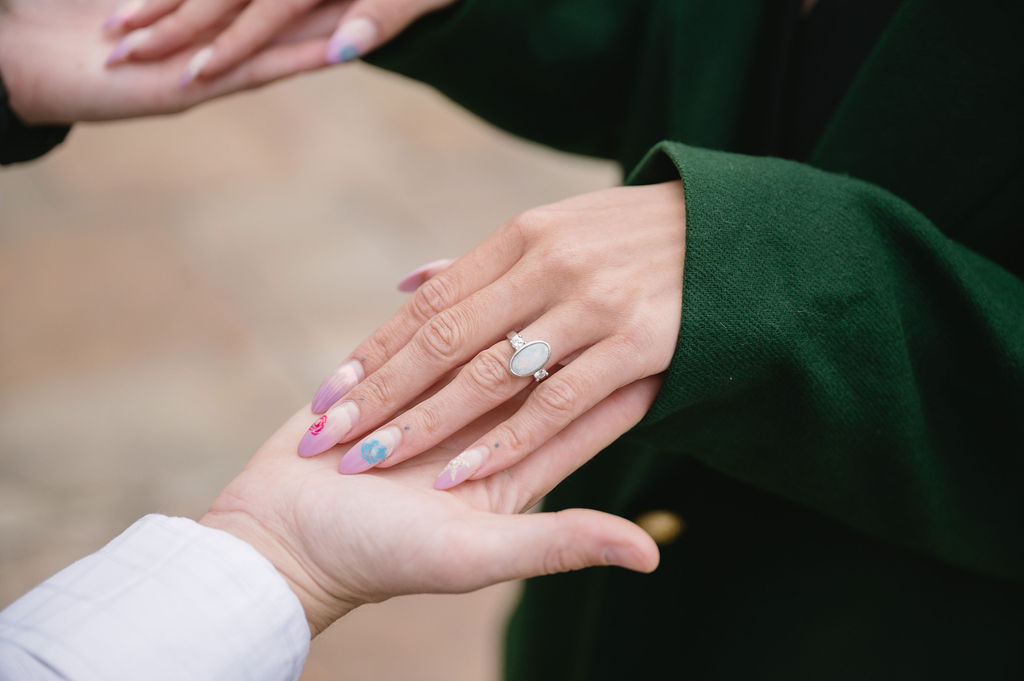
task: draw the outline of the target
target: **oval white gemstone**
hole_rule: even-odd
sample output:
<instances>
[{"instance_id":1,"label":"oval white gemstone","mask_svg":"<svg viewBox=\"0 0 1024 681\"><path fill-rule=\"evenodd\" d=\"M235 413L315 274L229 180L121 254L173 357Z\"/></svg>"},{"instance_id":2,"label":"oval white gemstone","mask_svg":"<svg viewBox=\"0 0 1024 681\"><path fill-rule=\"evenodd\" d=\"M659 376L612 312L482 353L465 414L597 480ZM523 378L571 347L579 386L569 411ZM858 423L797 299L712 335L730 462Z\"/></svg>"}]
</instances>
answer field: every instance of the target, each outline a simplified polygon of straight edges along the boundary
<instances>
[{"instance_id":1,"label":"oval white gemstone","mask_svg":"<svg viewBox=\"0 0 1024 681\"><path fill-rule=\"evenodd\" d=\"M509 366L512 373L517 376L529 376L545 366L551 354L550 346L545 341L534 341L529 343L515 353L510 360Z\"/></svg>"}]
</instances>

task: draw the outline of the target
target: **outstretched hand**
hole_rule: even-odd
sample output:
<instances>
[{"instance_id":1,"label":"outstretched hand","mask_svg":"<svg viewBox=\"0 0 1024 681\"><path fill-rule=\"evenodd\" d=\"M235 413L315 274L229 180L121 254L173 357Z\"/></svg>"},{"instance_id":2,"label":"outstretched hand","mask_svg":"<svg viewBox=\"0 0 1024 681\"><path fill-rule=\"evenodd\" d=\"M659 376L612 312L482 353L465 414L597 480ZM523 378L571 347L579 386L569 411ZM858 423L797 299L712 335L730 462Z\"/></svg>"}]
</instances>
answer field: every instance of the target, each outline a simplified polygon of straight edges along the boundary
<instances>
[{"instance_id":1,"label":"outstretched hand","mask_svg":"<svg viewBox=\"0 0 1024 681\"><path fill-rule=\"evenodd\" d=\"M182 83L212 79L239 65L277 38L291 25L323 7L325 0L126 0L106 21L106 29L120 33L122 37L111 56L114 62L159 60L198 45L182 74ZM330 41L321 47L321 64L345 62L358 58L390 40L416 19L429 12L451 4L456 0L345 0L339 3L340 16ZM210 40L197 42L196 35L213 34Z\"/></svg>"},{"instance_id":2,"label":"outstretched hand","mask_svg":"<svg viewBox=\"0 0 1024 681\"><path fill-rule=\"evenodd\" d=\"M37 124L116 119L177 112L218 96L260 86L281 78L322 66L329 35L341 15L342 5L331 1L290 24L242 65L187 88L177 86L190 55L182 53L158 62L126 64L116 70L105 67L115 40L98 29L113 9L113 3L100 0L0 0L0 71L13 109L26 123ZM196 40L212 39L223 25L211 25L206 32L192 36Z\"/></svg>"},{"instance_id":3,"label":"outstretched hand","mask_svg":"<svg viewBox=\"0 0 1024 681\"><path fill-rule=\"evenodd\" d=\"M295 446L308 424L308 410L297 413L265 443L243 471L219 496L201 523L234 533L262 552L285 577L303 604L313 635L356 606L402 594L466 592L503 581L600 565L617 565L646 573L658 565L658 548L644 531L625 519L588 509L521 515L566 476L641 418L660 383L650 378L621 391L594 409L591 426L568 428L537 451L538 455L511 468L504 474L441 492L432 488L437 468L516 407L514 400L404 465L359 476L339 476L336 471L339 455L305 459L295 456Z\"/></svg>"}]
</instances>

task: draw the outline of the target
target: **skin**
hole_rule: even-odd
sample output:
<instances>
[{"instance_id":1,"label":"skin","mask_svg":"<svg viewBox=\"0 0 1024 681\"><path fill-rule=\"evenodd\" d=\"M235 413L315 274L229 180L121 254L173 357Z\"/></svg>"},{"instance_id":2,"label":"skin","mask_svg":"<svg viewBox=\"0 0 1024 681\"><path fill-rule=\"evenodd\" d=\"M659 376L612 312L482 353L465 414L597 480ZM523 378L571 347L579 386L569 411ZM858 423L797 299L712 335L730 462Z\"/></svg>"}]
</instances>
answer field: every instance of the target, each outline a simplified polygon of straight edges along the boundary
<instances>
[{"instance_id":1,"label":"skin","mask_svg":"<svg viewBox=\"0 0 1024 681\"><path fill-rule=\"evenodd\" d=\"M505 580L611 564L645 572L653 571L659 559L656 545L643 530L622 518L584 509L520 515L567 475L643 416L647 404L658 388L658 380L650 379L620 392L544 447L544 457L512 467L505 475L461 486L449 493L431 489L436 468L516 405L511 402L406 465L357 477L336 474L337 454L305 460L294 455L296 443L306 427L308 409L299 411L266 442L238 477L218 496L200 523L232 533L254 546L280 571L302 603L313 636L355 607L401 594L466 592Z\"/></svg>"},{"instance_id":2,"label":"skin","mask_svg":"<svg viewBox=\"0 0 1024 681\"><path fill-rule=\"evenodd\" d=\"M352 352L365 369L365 378L338 402L358 405L359 420L345 438L350 441L383 428L399 427L403 440L381 467L395 465L425 451L464 425L522 393L523 405L471 444L489 447L489 457L470 478L481 479L521 462L617 389L665 371L674 353L680 323L685 242L685 203L680 181L656 185L606 189L529 211L507 223L476 248L420 286L401 310ZM506 367L513 350L503 337L514 328L527 340L546 340L553 348L550 377L537 385L531 377L514 378ZM442 376L461 367L459 374L443 389L399 415L397 411ZM569 361L562 369L551 369L559 361Z\"/></svg>"},{"instance_id":3,"label":"skin","mask_svg":"<svg viewBox=\"0 0 1024 681\"><path fill-rule=\"evenodd\" d=\"M118 25L122 33L149 26L152 30L145 43L133 50L130 60L137 61L161 60L193 44L195 34L212 31L216 35L209 42L213 49L211 57L198 75L201 80L214 78L244 62L277 37L288 26L322 7L324 0L147 0L144 5ZM369 21L372 27L369 43L358 45L360 56L390 40L420 16L451 4L455 0L346 0L341 3L342 15L337 21L339 32L346 21L362 18ZM223 25L223 30L212 30Z\"/></svg>"},{"instance_id":4,"label":"skin","mask_svg":"<svg viewBox=\"0 0 1024 681\"><path fill-rule=\"evenodd\" d=\"M177 85L191 52L185 51L159 62L126 65L116 69L105 68L105 62L114 44L114 38L99 29L113 8L113 2L89 0L0 0L0 70L14 111L27 123L34 124L116 119L178 112L213 98L262 85L278 79L323 66L327 40L342 11L339 3L328 3L291 24L246 63L215 78L182 89ZM216 34L216 30L194 37L200 43Z\"/></svg>"}]
</instances>

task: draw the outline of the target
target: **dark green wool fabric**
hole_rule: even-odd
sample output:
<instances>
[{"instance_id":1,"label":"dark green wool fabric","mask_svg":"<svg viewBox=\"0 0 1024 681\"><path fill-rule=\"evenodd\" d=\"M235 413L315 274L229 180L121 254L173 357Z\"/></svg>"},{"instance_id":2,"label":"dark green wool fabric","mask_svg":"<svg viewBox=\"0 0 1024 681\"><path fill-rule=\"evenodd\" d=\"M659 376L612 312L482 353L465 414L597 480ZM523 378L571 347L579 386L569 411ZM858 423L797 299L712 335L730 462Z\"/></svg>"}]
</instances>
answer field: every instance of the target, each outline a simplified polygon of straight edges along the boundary
<instances>
[{"instance_id":1,"label":"dark green wool fabric","mask_svg":"<svg viewBox=\"0 0 1024 681\"><path fill-rule=\"evenodd\" d=\"M682 178L687 206L683 312L677 352L649 417L548 496L548 509L587 505L631 517L651 509L668 509L686 518L686 534L662 550L662 565L652 577L604 569L532 580L511 624L507 672L510 679L1017 679L1024 678L1024 158L1024 52L1018 46L1024 2L905 1L864 64L806 164L747 155L758 113L749 98L769 3L744 0L464 0L452 10L426 18L374 61L434 85L453 99L512 132L564 149L617 159L635 184Z\"/></svg>"}]
</instances>

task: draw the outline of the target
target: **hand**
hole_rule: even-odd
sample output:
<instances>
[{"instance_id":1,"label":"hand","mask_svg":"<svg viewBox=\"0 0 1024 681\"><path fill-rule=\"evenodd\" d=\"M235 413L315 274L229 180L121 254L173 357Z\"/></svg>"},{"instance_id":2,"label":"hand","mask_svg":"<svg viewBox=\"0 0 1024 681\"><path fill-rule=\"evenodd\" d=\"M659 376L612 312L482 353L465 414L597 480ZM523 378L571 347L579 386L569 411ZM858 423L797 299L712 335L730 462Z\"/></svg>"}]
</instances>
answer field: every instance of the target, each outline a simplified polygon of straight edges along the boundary
<instances>
[{"instance_id":1,"label":"hand","mask_svg":"<svg viewBox=\"0 0 1024 681\"><path fill-rule=\"evenodd\" d=\"M402 466L357 477L336 475L337 456L302 459L294 455L295 444L305 429L308 411L298 413L264 444L240 475L223 490L201 523L231 532L250 543L277 567L301 601L314 636L356 606L401 594L466 592L506 580L609 564L650 573L658 563L658 550L648 535L627 520L588 509L511 516L533 505L565 475L579 466L640 418L658 388L658 380L647 379L618 392L593 411L591 423L567 429L543 446L537 458L515 465L507 474L464 485L449 493L430 488L437 468L516 405L511 401L461 433Z\"/></svg>"},{"instance_id":2,"label":"hand","mask_svg":"<svg viewBox=\"0 0 1024 681\"><path fill-rule=\"evenodd\" d=\"M183 76L183 82L199 79L212 79L237 66L273 40L288 26L322 4L324 0L126 0L105 23L108 29L131 32L124 36L112 55L113 59L141 61L161 59L195 43L195 36L227 24L209 46L195 53ZM429 12L451 4L456 0L345 0L340 24L321 54L324 63L337 63L356 59L393 38L417 18Z\"/></svg>"},{"instance_id":3,"label":"hand","mask_svg":"<svg viewBox=\"0 0 1024 681\"><path fill-rule=\"evenodd\" d=\"M657 185L617 188L591 193L527 212L509 222L468 254L423 284L401 310L357 348L348 361L323 383L312 405L320 413L343 397L301 441L298 453L309 457L374 430L346 454L339 467L343 473L358 473L374 466L390 467L421 452L524 390L532 389L520 408L475 440L437 481L442 489L469 479L479 479L517 464L617 389L666 370L672 358L680 325L686 212L680 181ZM508 371L512 348L504 335L516 329L526 341L545 340L551 345L550 377L536 385L532 376L516 377ZM446 387L394 418L396 413L449 371L463 368Z\"/></svg>"},{"instance_id":4,"label":"hand","mask_svg":"<svg viewBox=\"0 0 1024 681\"><path fill-rule=\"evenodd\" d=\"M342 10L338 3L328 3L290 27L240 67L186 89L176 87L189 55L183 54L159 63L127 65L113 72L103 66L113 44L96 29L113 5L99 0L0 0L0 70L14 110L26 123L35 124L114 119L177 112L215 97L259 86L290 75L322 66L328 37Z\"/></svg>"}]
</instances>

